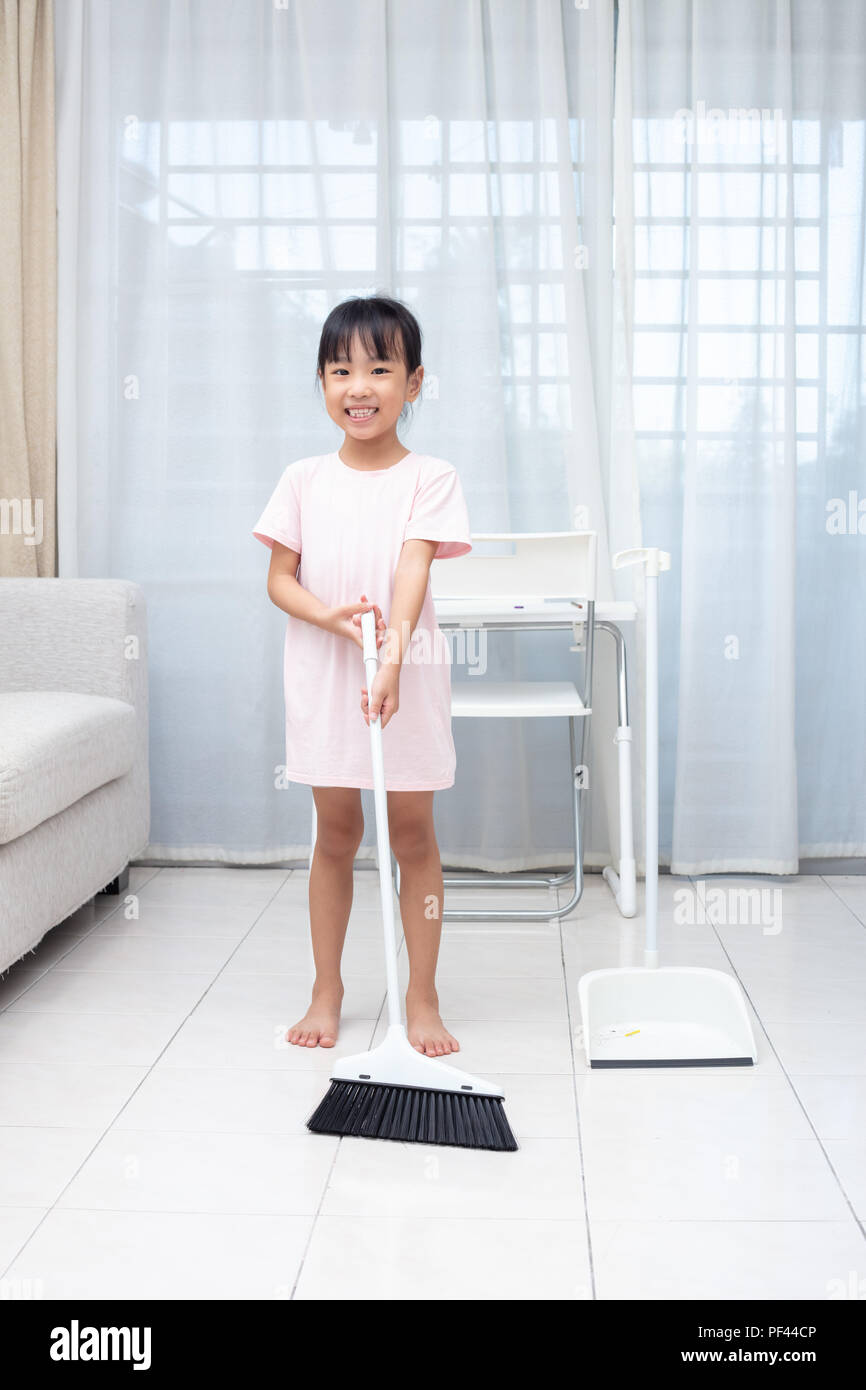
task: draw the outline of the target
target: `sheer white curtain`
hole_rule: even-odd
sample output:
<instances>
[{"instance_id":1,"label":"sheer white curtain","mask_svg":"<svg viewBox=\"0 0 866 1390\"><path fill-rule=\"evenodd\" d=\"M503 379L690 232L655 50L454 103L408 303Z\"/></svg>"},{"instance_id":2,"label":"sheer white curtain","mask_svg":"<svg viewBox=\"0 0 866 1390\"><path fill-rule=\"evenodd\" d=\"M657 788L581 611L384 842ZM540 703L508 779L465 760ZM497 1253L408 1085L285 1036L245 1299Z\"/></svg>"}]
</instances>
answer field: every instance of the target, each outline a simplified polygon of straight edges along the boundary
<instances>
[{"instance_id":1,"label":"sheer white curtain","mask_svg":"<svg viewBox=\"0 0 866 1390\"><path fill-rule=\"evenodd\" d=\"M662 856L676 873L739 871L796 873L801 856L861 856L866 848L864 614L866 610L863 333L866 230L866 7L858 0L620 0L617 65L617 240L626 303L633 297L634 426L644 536L672 552L673 571L662 579Z\"/></svg>"},{"instance_id":2,"label":"sheer white curtain","mask_svg":"<svg viewBox=\"0 0 866 1390\"><path fill-rule=\"evenodd\" d=\"M342 442L313 387L318 332L330 307L352 293L392 292L417 311L424 333L426 394L403 438L410 447L451 460L460 472L474 530L569 528L578 505L601 536L601 592L611 594L605 510L618 487L608 441L610 394L612 0L582 10L567 0L434 0L421 8L405 0L258 0L240 5L227 0L66 0L58 9L58 134L65 161L59 199L61 250L60 562L62 575L123 575L144 585L151 626L153 857L254 862L307 859L311 802L309 788L280 784L283 744L281 641L284 620L265 593L266 556L249 532L286 463ZM441 848L446 862L513 869L567 860L571 790L566 725L485 722L456 728L458 782L436 799ZM489 642L490 671L561 678L576 671L563 634L497 634ZM600 643L598 746L616 726L609 654ZM590 861L607 862L604 781L600 769L590 828Z\"/></svg>"}]
</instances>

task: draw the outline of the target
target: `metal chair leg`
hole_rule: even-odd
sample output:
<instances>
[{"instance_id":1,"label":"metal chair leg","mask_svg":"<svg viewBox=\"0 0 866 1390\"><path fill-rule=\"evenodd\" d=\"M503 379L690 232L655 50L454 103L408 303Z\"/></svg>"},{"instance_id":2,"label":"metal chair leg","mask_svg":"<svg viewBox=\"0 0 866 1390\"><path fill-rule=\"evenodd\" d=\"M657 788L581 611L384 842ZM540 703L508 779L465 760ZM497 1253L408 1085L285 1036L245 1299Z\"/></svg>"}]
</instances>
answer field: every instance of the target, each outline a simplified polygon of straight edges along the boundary
<instances>
[{"instance_id":1,"label":"metal chair leg","mask_svg":"<svg viewBox=\"0 0 866 1390\"><path fill-rule=\"evenodd\" d=\"M485 876L482 880L465 878L443 878L443 887L485 887L499 886L522 887L538 886L553 889L574 879L575 887L570 901L562 908L546 909L493 909L460 911L443 907L443 920L487 921L494 920L546 920L563 917L573 910L582 896L584 883L582 860L584 795L586 791L582 771L590 713L580 718L579 752L575 756L574 716L569 716L569 740L570 744L574 841L574 867L564 874L540 878L517 878L513 876ZM583 704L591 712L594 654L595 605L591 600L587 609L583 671Z\"/></svg>"},{"instance_id":2,"label":"metal chair leg","mask_svg":"<svg viewBox=\"0 0 866 1390\"><path fill-rule=\"evenodd\" d=\"M586 725L590 716L580 718L579 751L575 755L575 717L569 717L569 734L571 761L572 801L574 845L574 868L570 873L575 879L575 891L569 902L564 907L554 906L536 909L509 909L503 908L464 910L443 908L443 921L467 921L518 920L525 921L558 919L568 914L580 900L584 887L582 860L583 808L586 789L581 771L586 737ZM473 887L487 887L490 880L468 880ZM518 886L514 879L504 880Z\"/></svg>"},{"instance_id":3,"label":"metal chair leg","mask_svg":"<svg viewBox=\"0 0 866 1390\"><path fill-rule=\"evenodd\" d=\"M577 759L575 755L574 720L570 718L569 723L573 786L576 824L575 847L575 864L573 874L575 881L574 893L569 902L557 912L557 917L564 917L575 907L582 897L584 884L582 860L582 846L583 842L585 793L587 789L583 761L586 738L585 720L581 720L580 747Z\"/></svg>"}]
</instances>

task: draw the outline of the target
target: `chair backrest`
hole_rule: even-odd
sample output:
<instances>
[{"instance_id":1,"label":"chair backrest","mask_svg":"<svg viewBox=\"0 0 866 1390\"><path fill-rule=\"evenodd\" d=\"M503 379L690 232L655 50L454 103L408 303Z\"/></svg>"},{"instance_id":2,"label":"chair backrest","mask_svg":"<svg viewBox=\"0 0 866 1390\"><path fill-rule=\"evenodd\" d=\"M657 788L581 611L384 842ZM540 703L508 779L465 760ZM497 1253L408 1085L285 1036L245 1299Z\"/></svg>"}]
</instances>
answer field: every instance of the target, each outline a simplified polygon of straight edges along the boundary
<instances>
[{"instance_id":1,"label":"chair backrest","mask_svg":"<svg viewBox=\"0 0 866 1390\"><path fill-rule=\"evenodd\" d=\"M519 596L533 598L582 598L595 601L597 577L597 533L589 531L549 533L472 533L473 550L462 556L433 560L430 573L433 599ZM484 543L513 543L513 554L483 554Z\"/></svg>"}]
</instances>

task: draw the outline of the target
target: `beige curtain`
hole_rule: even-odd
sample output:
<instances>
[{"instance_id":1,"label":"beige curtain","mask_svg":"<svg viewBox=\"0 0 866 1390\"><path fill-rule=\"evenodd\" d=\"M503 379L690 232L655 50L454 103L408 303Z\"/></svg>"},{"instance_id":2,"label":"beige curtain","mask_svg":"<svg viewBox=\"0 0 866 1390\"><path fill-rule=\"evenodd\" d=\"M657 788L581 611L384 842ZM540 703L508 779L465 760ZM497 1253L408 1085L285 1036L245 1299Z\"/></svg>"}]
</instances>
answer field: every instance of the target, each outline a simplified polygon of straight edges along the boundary
<instances>
[{"instance_id":1,"label":"beige curtain","mask_svg":"<svg viewBox=\"0 0 866 1390\"><path fill-rule=\"evenodd\" d=\"M56 575L56 176L54 106L54 0L0 0L0 577L43 577Z\"/></svg>"}]
</instances>

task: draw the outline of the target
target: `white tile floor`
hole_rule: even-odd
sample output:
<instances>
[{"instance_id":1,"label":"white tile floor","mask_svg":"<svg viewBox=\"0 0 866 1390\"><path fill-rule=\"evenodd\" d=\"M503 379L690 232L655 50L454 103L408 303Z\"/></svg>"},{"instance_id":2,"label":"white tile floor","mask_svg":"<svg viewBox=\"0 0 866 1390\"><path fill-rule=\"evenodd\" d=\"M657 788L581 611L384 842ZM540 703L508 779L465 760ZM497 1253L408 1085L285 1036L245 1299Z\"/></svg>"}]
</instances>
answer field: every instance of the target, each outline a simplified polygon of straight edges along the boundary
<instances>
[{"instance_id":1,"label":"white tile floor","mask_svg":"<svg viewBox=\"0 0 866 1390\"><path fill-rule=\"evenodd\" d=\"M852 876L758 881L781 892L782 920L718 925L674 921L677 904L704 898L710 887L755 886L756 879L659 880L662 964L703 964L739 975L760 1049L755 1069L588 1070L580 1042L577 980L589 968L641 962L642 917L623 921L599 876L590 875L579 909L563 922L445 923L439 978L443 1017L462 1043L457 1065L499 1079L520 1151L502 1154L310 1135L304 1121L325 1091L334 1052L290 1048L282 1035L306 1006L311 975L305 870L139 869L131 874L132 903L101 897L53 931L0 981L0 1297L219 1299L532 1299L829 1298L866 1285L866 879ZM383 995L377 875L359 867L345 960L346 1008L338 1052L362 1051L381 1036ZM514 905L514 897L489 889L448 896L448 905ZM553 901L543 890L520 890L530 906Z\"/></svg>"}]
</instances>

